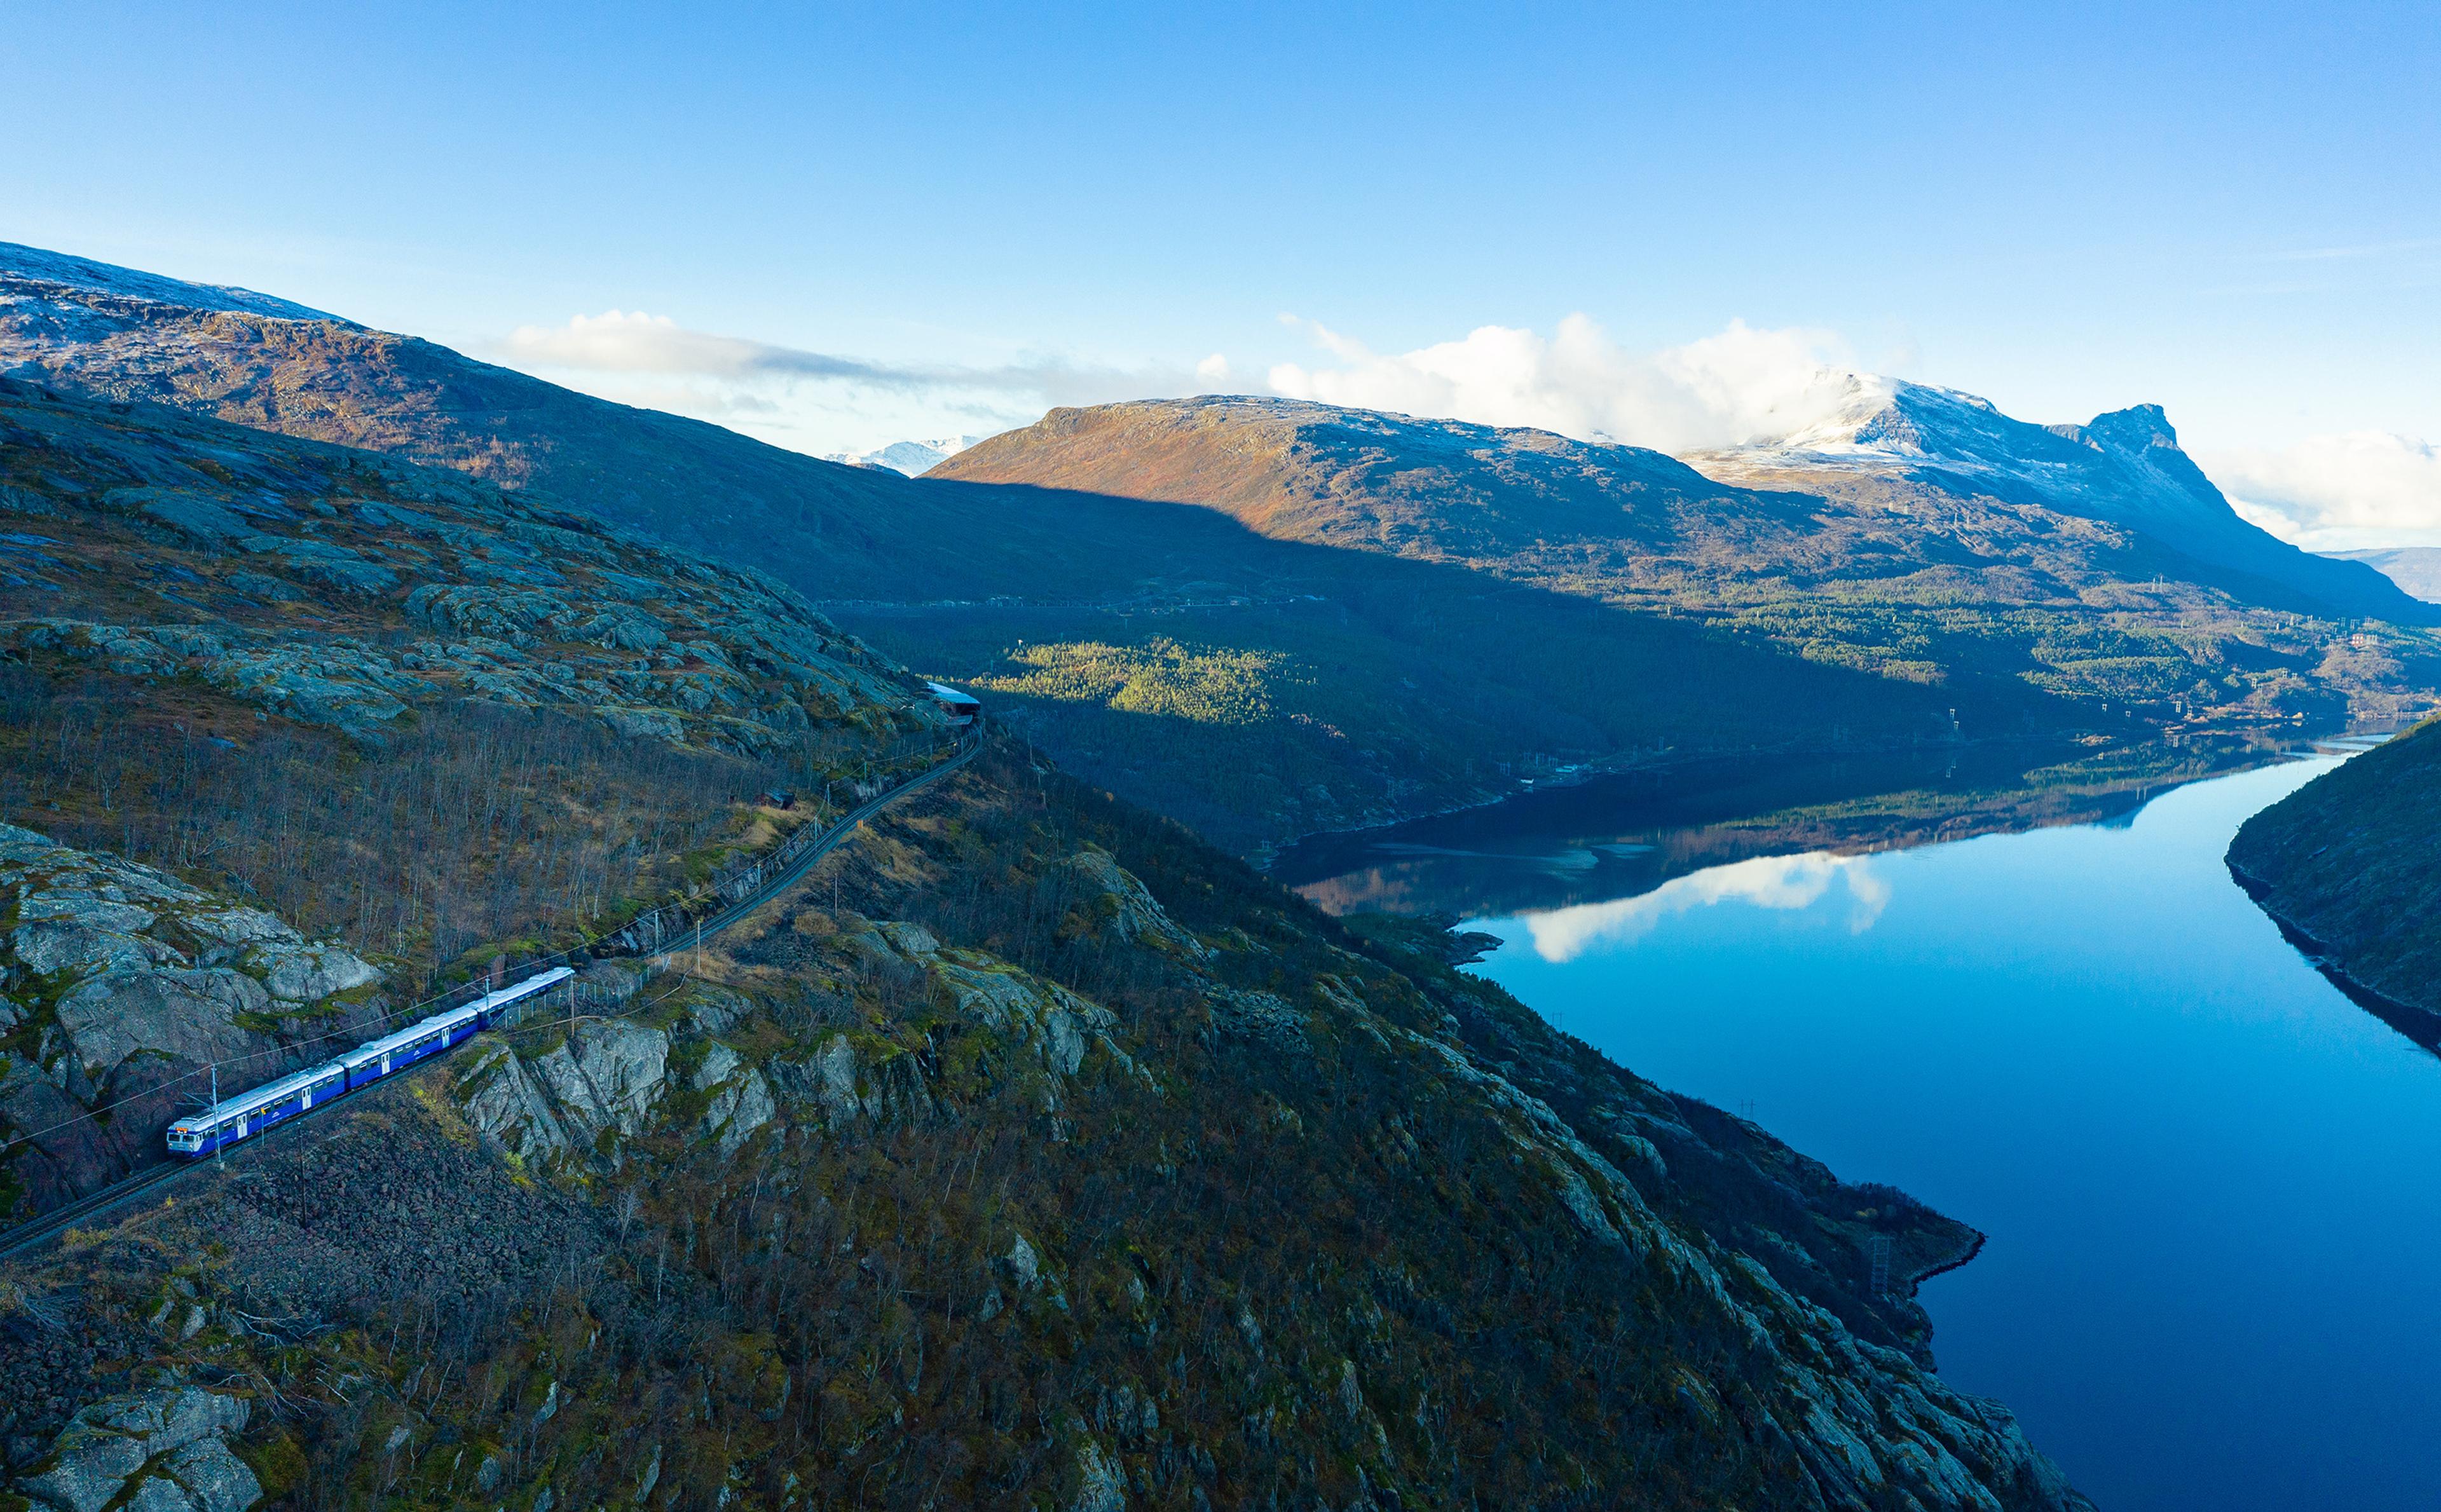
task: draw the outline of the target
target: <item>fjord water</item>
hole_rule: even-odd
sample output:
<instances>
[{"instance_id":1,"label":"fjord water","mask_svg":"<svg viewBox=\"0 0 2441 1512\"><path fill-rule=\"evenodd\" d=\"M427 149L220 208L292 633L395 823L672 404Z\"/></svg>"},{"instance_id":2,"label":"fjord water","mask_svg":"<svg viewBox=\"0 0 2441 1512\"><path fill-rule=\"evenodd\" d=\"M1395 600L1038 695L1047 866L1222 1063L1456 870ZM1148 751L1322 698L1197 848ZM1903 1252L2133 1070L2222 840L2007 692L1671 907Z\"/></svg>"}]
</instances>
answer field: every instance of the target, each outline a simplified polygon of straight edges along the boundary
<instances>
[{"instance_id":1,"label":"fjord water","mask_svg":"<svg viewBox=\"0 0 2441 1512\"><path fill-rule=\"evenodd\" d=\"M2241 820L2336 764L2328 755L2197 782L2108 819L1857 856L1815 854L1745 859L1675 877L1636 896L1469 922L1506 942L1476 969L1639 1074L1751 1118L1852 1180L1889 1180L1987 1233L1980 1258L1924 1286L1944 1377L2013 1407L2033 1438L2106 1510L2441 1506L2441 1063L2330 987L2231 881L2220 857Z\"/></svg>"}]
</instances>

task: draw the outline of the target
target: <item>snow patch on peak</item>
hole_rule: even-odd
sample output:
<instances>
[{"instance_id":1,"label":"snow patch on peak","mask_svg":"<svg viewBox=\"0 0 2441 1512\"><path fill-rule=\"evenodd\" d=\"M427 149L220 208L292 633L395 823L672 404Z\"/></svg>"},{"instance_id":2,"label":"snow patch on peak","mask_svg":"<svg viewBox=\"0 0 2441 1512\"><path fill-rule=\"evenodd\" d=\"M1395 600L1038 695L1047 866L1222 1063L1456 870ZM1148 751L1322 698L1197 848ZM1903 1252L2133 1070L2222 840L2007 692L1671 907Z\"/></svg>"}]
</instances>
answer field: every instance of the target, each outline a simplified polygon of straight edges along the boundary
<instances>
[{"instance_id":1,"label":"snow patch on peak","mask_svg":"<svg viewBox=\"0 0 2441 1512\"><path fill-rule=\"evenodd\" d=\"M2014 419L1979 395L1903 380L1859 374L1832 416L1781 439L1689 459L1715 477L1730 481L1757 471L1843 471L1951 478L2002 497L2044 501L2066 511L2143 525L2194 550L2200 537L2248 532L2209 480L2178 447L2176 434L2160 405L2145 404L2102 414L2087 423L2040 425Z\"/></svg>"},{"instance_id":2,"label":"snow patch on peak","mask_svg":"<svg viewBox=\"0 0 2441 1512\"><path fill-rule=\"evenodd\" d=\"M1956 451L1962 443L1987 440L1996 423L2016 425L1989 401L1962 391L1879 375L1857 373L1847 375L1843 390L1831 411L1820 420L1780 438L1735 449L1737 454L1752 457L1767 454L1851 455L1879 459L1936 457Z\"/></svg>"},{"instance_id":3,"label":"snow patch on peak","mask_svg":"<svg viewBox=\"0 0 2441 1512\"><path fill-rule=\"evenodd\" d=\"M2276 539L2238 513L2202 470L2183 452L2162 407L2148 403L2106 412L2083 424L2035 424L2012 418L1980 396L1902 380L1858 374L1829 417L1777 440L1682 458L1715 481L1781 487L1808 475L1834 488L1839 477L1894 478L2130 526L2197 560L2283 585L2346 611L2416 622L2414 602L2372 572L2350 573Z\"/></svg>"},{"instance_id":4,"label":"snow patch on peak","mask_svg":"<svg viewBox=\"0 0 2441 1512\"><path fill-rule=\"evenodd\" d=\"M978 443L984 437L965 435L920 441L899 441L863 453L836 453L827 455L822 459L852 465L893 471L910 477L919 476L947 459Z\"/></svg>"},{"instance_id":5,"label":"snow patch on peak","mask_svg":"<svg viewBox=\"0 0 2441 1512\"><path fill-rule=\"evenodd\" d=\"M287 319L343 322L338 316L294 302L237 287L194 283L18 243L0 243L0 286L15 283L48 284L195 310L248 313Z\"/></svg>"}]
</instances>

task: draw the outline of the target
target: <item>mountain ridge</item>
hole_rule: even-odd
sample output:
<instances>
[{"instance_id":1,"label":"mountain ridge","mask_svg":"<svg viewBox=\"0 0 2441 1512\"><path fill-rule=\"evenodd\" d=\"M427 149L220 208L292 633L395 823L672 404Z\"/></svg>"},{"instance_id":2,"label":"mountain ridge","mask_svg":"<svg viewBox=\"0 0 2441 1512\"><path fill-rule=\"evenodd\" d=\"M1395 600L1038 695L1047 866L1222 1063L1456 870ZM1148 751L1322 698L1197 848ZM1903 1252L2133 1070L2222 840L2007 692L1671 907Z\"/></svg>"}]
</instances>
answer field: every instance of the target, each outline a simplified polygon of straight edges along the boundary
<instances>
[{"instance_id":1,"label":"mountain ridge","mask_svg":"<svg viewBox=\"0 0 2441 1512\"><path fill-rule=\"evenodd\" d=\"M186 309L240 312L285 318L353 324L333 315L286 299L239 287L185 280L20 243L0 242L0 267L22 279Z\"/></svg>"},{"instance_id":2,"label":"mountain ridge","mask_svg":"<svg viewBox=\"0 0 2441 1512\"><path fill-rule=\"evenodd\" d=\"M946 460L920 481L788 453L706 423L603 402L425 342L340 321L217 308L240 300L197 287L181 305L42 279L0 253L0 371L110 402L137 402L452 468L485 484L773 573L902 660L985 691L1004 715L1094 781L1191 820L1238 850L1486 801L1559 767L1752 748L1825 750L2033 734L2106 740L2176 725L2394 717L2424 708L2441 680L2441 651L2418 631L2355 633L2305 594L2184 555L2126 526L2041 501L1865 477L1853 488L1745 487L1654 452L1549 435L1242 397L1064 410Z\"/></svg>"},{"instance_id":3,"label":"mountain ridge","mask_svg":"<svg viewBox=\"0 0 2441 1512\"><path fill-rule=\"evenodd\" d=\"M2358 572L2281 541L2238 516L2208 476L2184 453L2161 405L2145 403L2101 414L2083 423L2040 424L2016 420L1978 395L1908 381L1860 376L1850 379L1847 396L1831 416L1777 440L1688 455L1687 461L1717 478L1761 486L1839 490L1851 477L1897 477L1951 490L1982 490L2136 528L2203 562L2263 577L2321 600L2332 610L2415 624L2441 622L2429 607L2372 571Z\"/></svg>"},{"instance_id":4,"label":"mountain ridge","mask_svg":"<svg viewBox=\"0 0 2441 1512\"><path fill-rule=\"evenodd\" d=\"M2403 590L2429 603L2441 603L2441 547L2407 547L2331 551L2323 554L2348 561L2364 563L2396 582Z\"/></svg>"}]
</instances>

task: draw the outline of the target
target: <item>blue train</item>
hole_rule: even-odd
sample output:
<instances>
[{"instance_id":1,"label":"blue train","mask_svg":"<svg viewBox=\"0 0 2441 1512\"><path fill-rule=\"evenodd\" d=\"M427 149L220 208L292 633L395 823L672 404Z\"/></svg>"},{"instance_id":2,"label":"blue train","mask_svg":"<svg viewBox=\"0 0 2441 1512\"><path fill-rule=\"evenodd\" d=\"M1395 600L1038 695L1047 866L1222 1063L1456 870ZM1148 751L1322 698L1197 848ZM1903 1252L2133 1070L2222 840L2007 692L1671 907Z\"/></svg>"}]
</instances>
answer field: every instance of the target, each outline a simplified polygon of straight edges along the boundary
<instances>
[{"instance_id":1,"label":"blue train","mask_svg":"<svg viewBox=\"0 0 2441 1512\"><path fill-rule=\"evenodd\" d=\"M171 1124L166 1137L172 1154L190 1158L206 1156L329 1101L445 1051L496 1023L503 1010L573 976L572 968L554 967L461 1006L425 1018L392 1034L366 1043L329 1061L291 1074Z\"/></svg>"}]
</instances>

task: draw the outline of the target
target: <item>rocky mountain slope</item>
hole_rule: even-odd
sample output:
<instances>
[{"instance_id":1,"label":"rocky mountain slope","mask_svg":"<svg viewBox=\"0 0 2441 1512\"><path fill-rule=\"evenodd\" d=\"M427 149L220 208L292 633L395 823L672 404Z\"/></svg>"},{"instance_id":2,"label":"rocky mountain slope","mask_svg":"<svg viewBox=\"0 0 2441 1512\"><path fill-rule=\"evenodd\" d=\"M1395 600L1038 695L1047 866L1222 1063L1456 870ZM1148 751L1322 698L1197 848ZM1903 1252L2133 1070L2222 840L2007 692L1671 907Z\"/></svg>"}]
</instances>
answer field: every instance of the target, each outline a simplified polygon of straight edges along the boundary
<instances>
[{"instance_id":1,"label":"rocky mountain slope","mask_svg":"<svg viewBox=\"0 0 2441 1512\"><path fill-rule=\"evenodd\" d=\"M940 465L933 477L1129 494L1212 508L1270 535L1466 567L1487 576L1736 631L1822 662L1944 688L1995 714L2034 690L2162 723L2335 711L2350 699L2369 711L2428 701L2441 669L2431 634L2402 627L2378 639L2407 659L2360 669L2335 607L2288 585L2196 557L2154 530L2168 510L2140 510L2133 463L2097 464L2090 486L1853 488L1840 473L1750 467L1728 483L1657 453L1526 431L1352 411L1295 401L1208 397L1056 411L1035 426L996 437ZM2378 577L2261 538L2319 573L2358 585L2413 626L2427 613ZM2138 420L2099 422L2077 441L1978 410L1997 427L2030 431L2082 457L2107 439L2117 459ZM2207 484L2173 445L2145 443L2143 478ZM2214 494L2184 495L2191 513L2216 509L2232 528L2256 535Z\"/></svg>"},{"instance_id":2,"label":"rocky mountain slope","mask_svg":"<svg viewBox=\"0 0 2441 1512\"><path fill-rule=\"evenodd\" d=\"M1202 1505L2064 1508L2085 1505L2002 1410L1940 1381L1909 1279L1965 1259L1977 1235L1886 1188L1849 1186L1749 1125L1641 1082L1446 964L1434 930L1348 932L1181 828L1076 782L1006 740L827 857L803 888L699 953L588 969L578 997L204 1171L176 1193L0 1274L0 1435L16 1495L60 1512L222 1512L371 1501L516 1506ZM9 1200L23 1214L122 1168L206 1064L293 1063L438 983L600 927L824 808L813 792L924 757L928 715L896 700L905 675L771 583L400 460L12 384L0 390L10 565L0 877ZM1871 1284L1877 1244L1892 1253L1893 1290Z\"/></svg>"},{"instance_id":3,"label":"rocky mountain slope","mask_svg":"<svg viewBox=\"0 0 2441 1512\"><path fill-rule=\"evenodd\" d=\"M363 448L464 472L494 487L531 493L614 525L643 531L667 543L776 566L794 585L823 595L850 585L882 595L969 592L1001 577L986 549L995 521L987 503L920 496L889 470L837 464L764 445L714 425L594 399L409 336L384 333L266 296L191 283L0 243L0 372L94 397L154 402L255 428ZM912 568L902 549L910 538L932 544L927 562Z\"/></svg>"},{"instance_id":4,"label":"rocky mountain slope","mask_svg":"<svg viewBox=\"0 0 2441 1512\"><path fill-rule=\"evenodd\" d=\"M1781 440L1689 458L1706 476L1744 484L1871 499L1896 488L1928 489L1957 498L2035 502L2060 512L2131 527L2208 567L2227 569L2205 577L2251 601L2278 603L2292 595L2322 613L2382 619L2408 624L2441 623L2441 618L2377 574L2345 567L2281 541L2238 516L2219 491L2184 452L2160 405L2144 405L2098 416L2088 423L2039 425L2013 419L1980 397L1923 384L1859 375L1835 415Z\"/></svg>"},{"instance_id":5,"label":"rocky mountain slope","mask_svg":"<svg viewBox=\"0 0 2441 1512\"><path fill-rule=\"evenodd\" d=\"M2423 1045L2441 1046L2441 720L2429 722L2348 762L2249 819L2233 839L2227 861L2241 886L2345 987Z\"/></svg>"},{"instance_id":6,"label":"rocky mountain slope","mask_svg":"<svg viewBox=\"0 0 2441 1512\"><path fill-rule=\"evenodd\" d=\"M764 567L936 675L990 675L1000 706L1077 767L1240 847L1479 800L1513 789L1511 775L1581 755L1658 747L1820 745L1850 731L1903 743L1934 729L1959 696L1838 673L1677 625L1602 613L1578 600L1487 586L1473 573L1266 539L1208 512L1105 495L916 483L785 453L716 427L607 404L417 342L269 300L0 245L0 369L105 399L146 399L258 428L371 448L462 470L540 505L625 525ZM1752 694L1725 704L1724 686Z\"/></svg>"},{"instance_id":7,"label":"rocky mountain slope","mask_svg":"<svg viewBox=\"0 0 2441 1512\"><path fill-rule=\"evenodd\" d=\"M596 967L594 1014L497 1035L300 1140L234 1159L231 1173L11 1278L20 1335L0 1334L0 1378L25 1378L52 1333L110 1347L67 1422L20 1394L9 1413L23 1493L63 1509L109 1501L138 1465L77 1426L200 1381L227 1395L226 1445L271 1499L319 1484L374 1495L712 1506L728 1498L818 1504L1438 1505L2083 1506L1998 1406L1957 1394L1926 1370L1922 1311L1863 1284L1877 1234L1908 1276L1963 1259L1976 1236L1886 1189L1850 1188L1741 1122L1644 1085L1431 959L1428 941L1332 939L1325 923L1176 833L1017 762L980 772L923 812L894 819L848 866L847 891L895 922L804 900L688 970ZM1014 896L972 884L1016 868Z\"/></svg>"},{"instance_id":8,"label":"rocky mountain slope","mask_svg":"<svg viewBox=\"0 0 2441 1512\"><path fill-rule=\"evenodd\" d=\"M737 806L775 788L847 789L883 765L917 763L939 730L914 682L772 581L502 495L450 472L136 405L94 403L0 379L0 806L74 841L175 867L209 863L243 876L313 931L345 928L384 953L431 963L531 928L585 931L641 907L737 833L801 821L813 807L764 819ZM549 865L523 881L519 867L538 849Z\"/></svg>"}]
</instances>

